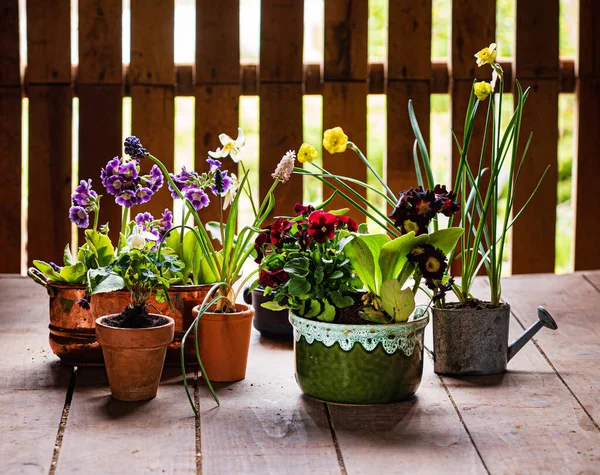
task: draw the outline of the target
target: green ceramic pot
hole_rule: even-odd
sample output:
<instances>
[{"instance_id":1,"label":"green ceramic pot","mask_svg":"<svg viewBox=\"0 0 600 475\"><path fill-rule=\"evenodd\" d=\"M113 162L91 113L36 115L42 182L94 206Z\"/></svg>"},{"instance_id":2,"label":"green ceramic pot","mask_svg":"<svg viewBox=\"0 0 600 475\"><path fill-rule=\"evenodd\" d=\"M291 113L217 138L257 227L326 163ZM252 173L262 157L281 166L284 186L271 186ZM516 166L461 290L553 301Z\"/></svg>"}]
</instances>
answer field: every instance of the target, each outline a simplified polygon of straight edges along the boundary
<instances>
[{"instance_id":1,"label":"green ceramic pot","mask_svg":"<svg viewBox=\"0 0 600 475\"><path fill-rule=\"evenodd\" d=\"M290 321L294 329L294 344L296 371L296 379L302 391L309 396L328 402L347 404L382 404L402 401L411 397L417 390L421 381L423 366L423 334L429 319L429 312L419 309L407 322L387 325L345 325L308 320L290 313Z\"/></svg>"}]
</instances>

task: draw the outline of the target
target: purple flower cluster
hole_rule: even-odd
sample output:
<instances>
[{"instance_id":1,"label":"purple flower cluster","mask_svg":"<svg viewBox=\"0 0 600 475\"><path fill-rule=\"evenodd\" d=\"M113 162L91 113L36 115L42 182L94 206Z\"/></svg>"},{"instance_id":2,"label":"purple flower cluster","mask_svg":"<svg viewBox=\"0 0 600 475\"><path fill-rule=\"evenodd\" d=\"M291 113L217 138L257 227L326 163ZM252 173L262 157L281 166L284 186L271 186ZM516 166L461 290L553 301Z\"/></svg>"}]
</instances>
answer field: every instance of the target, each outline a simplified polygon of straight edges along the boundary
<instances>
[{"instance_id":1,"label":"purple flower cluster","mask_svg":"<svg viewBox=\"0 0 600 475\"><path fill-rule=\"evenodd\" d=\"M72 194L72 205L69 211L69 217L71 221L79 227L84 229L89 227L89 213L98 211L98 202L99 198L96 192L92 190L91 179L87 180L81 180L79 185L75 189L75 193Z\"/></svg>"},{"instance_id":2,"label":"purple flower cluster","mask_svg":"<svg viewBox=\"0 0 600 475\"><path fill-rule=\"evenodd\" d=\"M107 163L106 167L101 170L101 180L108 193L114 196L117 204L128 208L138 204L142 204L148 202L151 198L163 185L163 176L160 169L156 164L152 167L148 175L139 175L139 161L136 159L129 160L119 157L115 157Z\"/></svg>"},{"instance_id":3,"label":"purple flower cluster","mask_svg":"<svg viewBox=\"0 0 600 475\"><path fill-rule=\"evenodd\" d=\"M165 233L172 228L172 223L173 217L171 212L169 209L165 209L160 220L155 220L152 214L148 212L138 213L134 219L136 224L152 234L158 238L158 240L162 239Z\"/></svg>"},{"instance_id":4,"label":"purple flower cluster","mask_svg":"<svg viewBox=\"0 0 600 475\"><path fill-rule=\"evenodd\" d=\"M170 174L175 185L185 198L189 200L197 211L209 205L210 201L209 197L205 190L210 189L214 195L225 195L233 184L233 180L228 174L228 170L221 170L222 162L209 158L207 162L210 168L208 173L199 174L193 171L188 171L183 166L179 174ZM180 198L169 182L169 189L173 198Z\"/></svg>"}]
</instances>

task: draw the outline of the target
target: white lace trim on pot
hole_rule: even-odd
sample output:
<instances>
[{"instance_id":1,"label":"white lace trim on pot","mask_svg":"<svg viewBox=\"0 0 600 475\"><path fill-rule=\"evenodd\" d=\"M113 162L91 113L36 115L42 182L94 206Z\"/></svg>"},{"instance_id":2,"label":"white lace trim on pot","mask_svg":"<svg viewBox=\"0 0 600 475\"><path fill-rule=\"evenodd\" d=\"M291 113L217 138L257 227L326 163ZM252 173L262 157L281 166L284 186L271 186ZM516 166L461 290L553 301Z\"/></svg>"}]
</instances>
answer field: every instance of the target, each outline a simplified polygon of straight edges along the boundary
<instances>
[{"instance_id":1,"label":"white lace trim on pot","mask_svg":"<svg viewBox=\"0 0 600 475\"><path fill-rule=\"evenodd\" d=\"M322 343L329 348L337 342L343 351L350 351L355 343L359 343L367 351L373 351L380 343L386 353L391 355L400 350L407 356L411 356L417 343L422 336L424 329L430 318L421 318L422 312L417 321L411 321L401 324L379 325L355 325L333 324L311 320L291 315L290 320L294 328L294 335L297 342L303 336L308 344L312 344L315 340Z\"/></svg>"}]
</instances>

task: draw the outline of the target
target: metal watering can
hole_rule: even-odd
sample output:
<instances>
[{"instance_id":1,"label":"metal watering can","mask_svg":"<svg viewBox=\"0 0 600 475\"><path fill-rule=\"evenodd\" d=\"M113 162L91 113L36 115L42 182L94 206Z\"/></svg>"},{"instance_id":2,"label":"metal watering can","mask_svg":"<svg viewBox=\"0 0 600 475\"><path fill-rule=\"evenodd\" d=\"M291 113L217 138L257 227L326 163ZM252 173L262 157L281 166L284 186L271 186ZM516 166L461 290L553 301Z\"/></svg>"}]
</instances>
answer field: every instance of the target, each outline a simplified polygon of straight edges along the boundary
<instances>
[{"instance_id":1,"label":"metal watering can","mask_svg":"<svg viewBox=\"0 0 600 475\"><path fill-rule=\"evenodd\" d=\"M433 309L434 370L437 374L454 375L486 375L502 373L506 371L507 364L536 333L543 327L556 330L558 325L548 311L538 306L538 321L533 324L508 346L510 313L510 306L505 307L485 309Z\"/></svg>"}]
</instances>

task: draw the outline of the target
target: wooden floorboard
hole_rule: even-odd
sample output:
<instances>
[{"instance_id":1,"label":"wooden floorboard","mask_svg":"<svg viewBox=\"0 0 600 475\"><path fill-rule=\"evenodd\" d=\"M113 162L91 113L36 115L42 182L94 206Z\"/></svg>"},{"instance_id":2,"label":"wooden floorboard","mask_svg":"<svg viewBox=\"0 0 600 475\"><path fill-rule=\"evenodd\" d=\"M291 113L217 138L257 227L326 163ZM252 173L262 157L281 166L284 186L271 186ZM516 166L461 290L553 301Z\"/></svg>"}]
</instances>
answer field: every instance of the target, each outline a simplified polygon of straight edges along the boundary
<instances>
[{"instance_id":1,"label":"wooden floorboard","mask_svg":"<svg viewBox=\"0 0 600 475\"><path fill-rule=\"evenodd\" d=\"M448 470L451 465L453 472L480 474L486 471L439 378L433 371L432 359L425 353L423 381L417 393L413 399L402 403L382 406L352 406L330 405L331 417L344 462L348 473L373 473L382 474L413 473L440 473Z\"/></svg>"},{"instance_id":2,"label":"wooden floorboard","mask_svg":"<svg viewBox=\"0 0 600 475\"><path fill-rule=\"evenodd\" d=\"M202 455L202 474L226 474L249 473L256 474L279 473L299 473L339 474L340 470L326 415L324 404L303 396L294 379L293 368L293 352L291 343L275 342L264 339L254 332L249 356L250 362L246 380L237 383L219 385L218 392L222 407L217 408L208 391L202 383L200 395Z\"/></svg>"},{"instance_id":3,"label":"wooden floorboard","mask_svg":"<svg viewBox=\"0 0 600 475\"><path fill-rule=\"evenodd\" d=\"M0 404L0 473L48 473L52 465L57 435L73 369L61 365L50 349L48 343L48 299L44 289L20 278L1 278L0 283Z\"/></svg>"},{"instance_id":4,"label":"wooden floorboard","mask_svg":"<svg viewBox=\"0 0 600 475\"><path fill-rule=\"evenodd\" d=\"M596 284L600 283L600 273L574 274L562 276L546 275L541 278L525 276L508 279L503 286L503 296L511 305L513 313L524 326L528 326L537 320L537 307L541 305L553 315L559 326L557 331L542 330L536 336L537 343L550 362L598 426L600 422L600 367L597 362L600 357L600 292ZM535 292L530 291L535 284Z\"/></svg>"},{"instance_id":5,"label":"wooden floorboard","mask_svg":"<svg viewBox=\"0 0 600 475\"><path fill-rule=\"evenodd\" d=\"M529 343L510 361L508 372L502 375L481 377L443 378L484 461L491 473L583 473L595 471L600 464L600 432L544 357L533 344ZM514 340L523 330L513 317L511 321L510 337ZM481 281L476 284L475 294L485 296L484 285ZM533 289L523 289L533 294Z\"/></svg>"}]
</instances>

